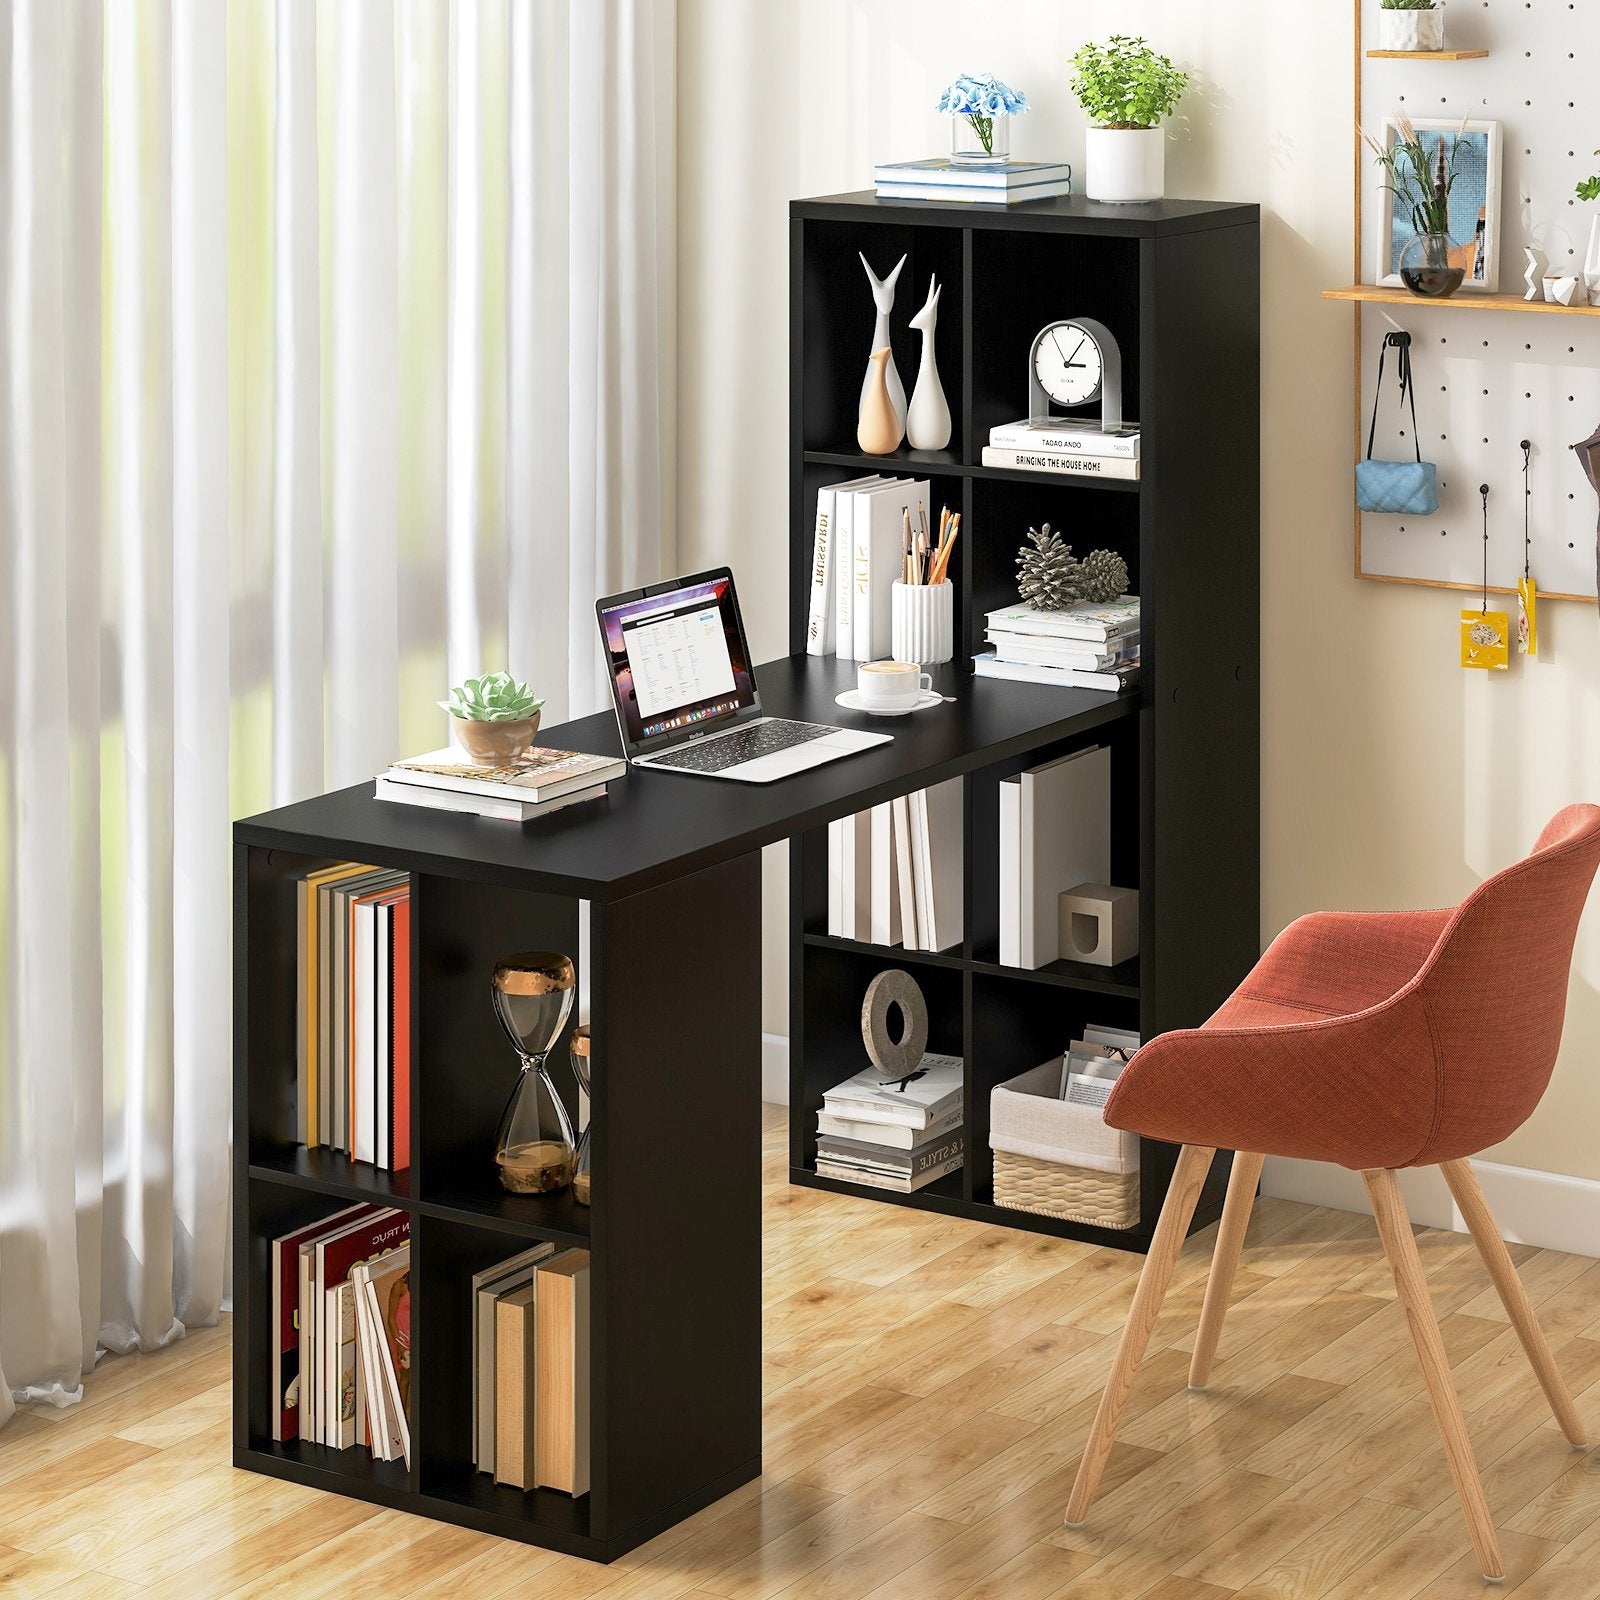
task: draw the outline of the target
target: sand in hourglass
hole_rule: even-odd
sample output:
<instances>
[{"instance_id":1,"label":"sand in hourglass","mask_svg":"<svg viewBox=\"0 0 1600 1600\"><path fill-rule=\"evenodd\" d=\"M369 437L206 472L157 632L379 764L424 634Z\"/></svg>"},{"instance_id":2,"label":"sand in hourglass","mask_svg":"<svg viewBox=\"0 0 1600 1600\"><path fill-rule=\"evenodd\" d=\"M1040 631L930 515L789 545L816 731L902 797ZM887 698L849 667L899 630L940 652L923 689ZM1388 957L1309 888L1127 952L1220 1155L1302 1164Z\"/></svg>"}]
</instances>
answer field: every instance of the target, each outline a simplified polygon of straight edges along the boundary
<instances>
[{"instance_id":1,"label":"sand in hourglass","mask_svg":"<svg viewBox=\"0 0 1600 1600\"><path fill-rule=\"evenodd\" d=\"M508 1146L500 1157L501 1181L506 1190L515 1193L541 1193L563 1188L572 1181L574 1160L573 1147L557 1141L543 1140Z\"/></svg>"}]
</instances>

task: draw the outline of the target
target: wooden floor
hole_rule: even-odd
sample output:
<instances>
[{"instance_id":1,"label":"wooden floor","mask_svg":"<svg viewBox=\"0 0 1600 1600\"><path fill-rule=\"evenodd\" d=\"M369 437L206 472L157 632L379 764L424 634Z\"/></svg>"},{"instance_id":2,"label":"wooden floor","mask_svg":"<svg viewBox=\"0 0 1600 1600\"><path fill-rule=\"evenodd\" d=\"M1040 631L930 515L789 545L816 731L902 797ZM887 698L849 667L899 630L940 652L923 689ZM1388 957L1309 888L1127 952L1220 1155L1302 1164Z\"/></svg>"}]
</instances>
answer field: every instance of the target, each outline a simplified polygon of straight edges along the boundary
<instances>
[{"instance_id":1,"label":"wooden floor","mask_svg":"<svg viewBox=\"0 0 1600 1600\"><path fill-rule=\"evenodd\" d=\"M1370 1220L1271 1200L1258 1202L1211 1390L1190 1394L1184 1381L1212 1231L1186 1248L1090 1524L1072 1531L1060 1523L1072 1473L1131 1293L1139 1257L787 1187L782 1127L773 1115L766 1136L766 1476L610 1567L599 1567L230 1469L228 1329L201 1332L166 1354L107 1361L78 1409L25 1412L0 1434L0 1596L198 1600L221 1596L380 1597L713 1600L1040 1600L1429 1599L1484 1595ZM1600 1450L1571 1451L1555 1427L1467 1237L1424 1231L1419 1240L1509 1568L1503 1592L1529 1600L1586 1600L1600 1594ZM1515 1253L1585 1420L1600 1431L1600 1267L1587 1259L1517 1247Z\"/></svg>"}]
</instances>

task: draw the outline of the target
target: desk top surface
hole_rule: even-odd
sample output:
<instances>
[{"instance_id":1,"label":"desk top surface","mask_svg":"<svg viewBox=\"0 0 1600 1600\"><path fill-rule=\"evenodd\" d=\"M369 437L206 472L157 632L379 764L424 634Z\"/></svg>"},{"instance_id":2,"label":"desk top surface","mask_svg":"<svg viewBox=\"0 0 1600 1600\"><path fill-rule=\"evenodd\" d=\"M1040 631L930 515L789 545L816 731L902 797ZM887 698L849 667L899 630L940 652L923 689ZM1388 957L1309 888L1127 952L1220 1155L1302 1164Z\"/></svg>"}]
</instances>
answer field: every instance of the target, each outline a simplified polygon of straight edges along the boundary
<instances>
[{"instance_id":1,"label":"desk top surface","mask_svg":"<svg viewBox=\"0 0 1600 1600\"><path fill-rule=\"evenodd\" d=\"M607 796L521 825L376 801L370 781L236 822L235 843L516 884L531 890L604 899L633 894L819 826L901 794L998 762L1136 712L1139 692L1112 694L975 678L956 668L939 669L940 687L958 700L902 719L877 719L837 707L834 695L854 685L854 663L796 655L757 668L766 715L893 733L893 742L763 786L636 767L609 785ZM542 730L541 741L562 748L617 755L620 749L614 717L609 712Z\"/></svg>"}]
</instances>

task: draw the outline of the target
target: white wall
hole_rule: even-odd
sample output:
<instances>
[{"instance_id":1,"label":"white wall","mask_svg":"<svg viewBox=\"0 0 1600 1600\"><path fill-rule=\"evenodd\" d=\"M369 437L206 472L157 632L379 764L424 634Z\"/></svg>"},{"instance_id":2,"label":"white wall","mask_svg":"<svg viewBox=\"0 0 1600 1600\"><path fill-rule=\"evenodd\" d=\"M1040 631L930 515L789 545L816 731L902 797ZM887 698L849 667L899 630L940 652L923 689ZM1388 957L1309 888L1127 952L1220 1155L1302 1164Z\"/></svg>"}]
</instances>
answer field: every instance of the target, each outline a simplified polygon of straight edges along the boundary
<instances>
[{"instance_id":1,"label":"white wall","mask_svg":"<svg viewBox=\"0 0 1600 1600\"><path fill-rule=\"evenodd\" d=\"M1591 608L1554 604L1541 613L1541 658L1504 674L1464 674L1457 664L1458 595L1354 580L1350 526L1351 312L1318 299L1318 289L1351 279L1351 44L1346 3L1265 6L1260 0L1033 0L981 6L950 0L679 0L679 541L686 568L726 561L735 566L759 657L785 651L787 204L789 197L869 187L872 163L943 151L949 133L932 106L940 86L961 70L990 70L1027 92L1035 109L1016 126L1015 154L1082 161L1082 117L1066 92L1067 58L1086 36L1141 32L1198 75L1168 162L1169 193L1261 202L1264 210L1263 939L1304 910L1446 904L1525 850L1549 814L1572 798L1600 798L1600 629ZM1517 1165L1599 1179L1600 909L1581 935L1563 1058L1541 1110L1496 1156ZM766 1028L785 1031L786 967L779 863L768 866Z\"/></svg>"}]
</instances>

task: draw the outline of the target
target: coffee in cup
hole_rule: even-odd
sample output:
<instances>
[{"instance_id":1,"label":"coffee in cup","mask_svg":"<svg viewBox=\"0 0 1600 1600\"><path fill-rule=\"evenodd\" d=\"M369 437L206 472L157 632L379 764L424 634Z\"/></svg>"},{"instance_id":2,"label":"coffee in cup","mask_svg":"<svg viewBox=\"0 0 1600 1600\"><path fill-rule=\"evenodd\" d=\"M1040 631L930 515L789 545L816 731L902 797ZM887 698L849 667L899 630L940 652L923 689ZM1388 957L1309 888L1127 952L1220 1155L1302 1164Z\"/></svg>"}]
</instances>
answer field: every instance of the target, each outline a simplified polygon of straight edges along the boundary
<instances>
[{"instance_id":1,"label":"coffee in cup","mask_svg":"<svg viewBox=\"0 0 1600 1600\"><path fill-rule=\"evenodd\" d=\"M909 709L932 684L931 675L921 672L919 664L895 661L858 662L857 692L861 701L869 707L885 709Z\"/></svg>"}]
</instances>

